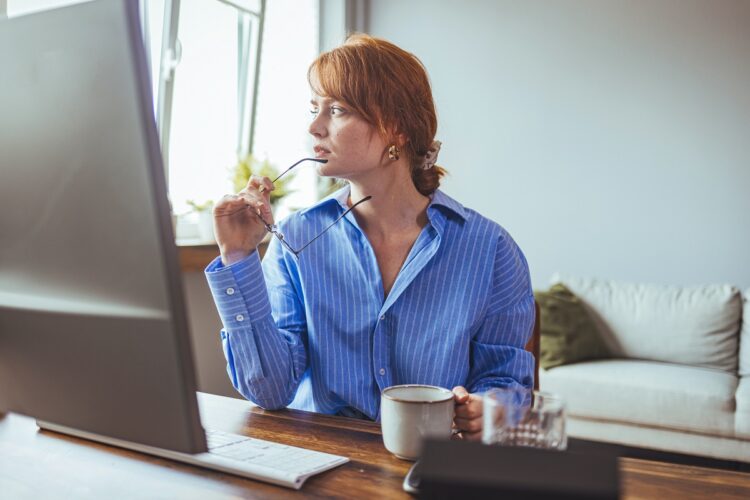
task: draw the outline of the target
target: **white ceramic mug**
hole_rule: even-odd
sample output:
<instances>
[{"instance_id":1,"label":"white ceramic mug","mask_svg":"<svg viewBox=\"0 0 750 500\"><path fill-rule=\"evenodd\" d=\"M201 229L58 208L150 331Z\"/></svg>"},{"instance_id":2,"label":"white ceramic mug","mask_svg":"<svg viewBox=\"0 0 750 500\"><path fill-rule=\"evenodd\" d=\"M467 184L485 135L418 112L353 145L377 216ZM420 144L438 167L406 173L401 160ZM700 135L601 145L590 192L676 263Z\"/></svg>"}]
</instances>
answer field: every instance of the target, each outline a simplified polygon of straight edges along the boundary
<instances>
[{"instance_id":1,"label":"white ceramic mug","mask_svg":"<svg viewBox=\"0 0 750 500\"><path fill-rule=\"evenodd\" d=\"M381 425L384 444L387 449L398 457L407 460L416 460L420 455L422 443L425 438L450 438L452 431L452 424L454 416L454 404L453 393L449 390L441 387L425 385L398 385L385 388L381 395Z\"/></svg>"}]
</instances>

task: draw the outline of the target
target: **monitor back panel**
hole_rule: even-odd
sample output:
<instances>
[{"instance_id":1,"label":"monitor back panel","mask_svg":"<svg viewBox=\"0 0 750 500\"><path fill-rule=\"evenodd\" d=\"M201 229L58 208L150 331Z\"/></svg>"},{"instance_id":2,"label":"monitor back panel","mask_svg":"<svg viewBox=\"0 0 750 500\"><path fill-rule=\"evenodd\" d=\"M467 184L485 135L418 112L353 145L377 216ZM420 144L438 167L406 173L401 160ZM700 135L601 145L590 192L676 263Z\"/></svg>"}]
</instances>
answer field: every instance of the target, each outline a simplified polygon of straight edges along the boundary
<instances>
[{"instance_id":1,"label":"monitor back panel","mask_svg":"<svg viewBox=\"0 0 750 500\"><path fill-rule=\"evenodd\" d=\"M164 177L154 119L145 55L140 36L137 0L100 0L0 22L0 270L0 406L61 425L189 453L206 449L195 400L195 379Z\"/></svg>"}]
</instances>

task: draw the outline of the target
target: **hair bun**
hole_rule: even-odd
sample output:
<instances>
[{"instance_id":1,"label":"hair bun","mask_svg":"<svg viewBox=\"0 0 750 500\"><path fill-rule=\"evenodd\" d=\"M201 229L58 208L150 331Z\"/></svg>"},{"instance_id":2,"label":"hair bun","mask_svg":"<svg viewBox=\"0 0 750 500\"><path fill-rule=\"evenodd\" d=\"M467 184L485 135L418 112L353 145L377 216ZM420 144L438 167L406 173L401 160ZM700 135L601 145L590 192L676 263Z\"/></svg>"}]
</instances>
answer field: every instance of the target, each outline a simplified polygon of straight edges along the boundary
<instances>
[{"instance_id":1,"label":"hair bun","mask_svg":"<svg viewBox=\"0 0 750 500\"><path fill-rule=\"evenodd\" d=\"M433 167L437 161L438 155L442 145L440 141L434 140L431 144L427 152L424 157L421 167L422 169L427 170Z\"/></svg>"}]
</instances>

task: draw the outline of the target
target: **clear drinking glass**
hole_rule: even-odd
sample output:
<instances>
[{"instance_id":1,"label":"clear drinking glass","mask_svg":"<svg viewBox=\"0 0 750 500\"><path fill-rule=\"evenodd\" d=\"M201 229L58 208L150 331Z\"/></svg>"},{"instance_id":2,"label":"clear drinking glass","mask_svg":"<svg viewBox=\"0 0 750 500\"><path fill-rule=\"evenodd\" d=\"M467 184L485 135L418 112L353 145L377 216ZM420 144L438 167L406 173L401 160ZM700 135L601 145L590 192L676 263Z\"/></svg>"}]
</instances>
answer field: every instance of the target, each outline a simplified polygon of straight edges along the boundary
<instances>
[{"instance_id":1,"label":"clear drinking glass","mask_svg":"<svg viewBox=\"0 0 750 500\"><path fill-rule=\"evenodd\" d=\"M482 439L485 444L495 444L511 446L522 446L549 449L564 450L568 447L565 426L565 404L561 397L551 393L515 388L499 388L488 391L483 397L483 434Z\"/></svg>"}]
</instances>

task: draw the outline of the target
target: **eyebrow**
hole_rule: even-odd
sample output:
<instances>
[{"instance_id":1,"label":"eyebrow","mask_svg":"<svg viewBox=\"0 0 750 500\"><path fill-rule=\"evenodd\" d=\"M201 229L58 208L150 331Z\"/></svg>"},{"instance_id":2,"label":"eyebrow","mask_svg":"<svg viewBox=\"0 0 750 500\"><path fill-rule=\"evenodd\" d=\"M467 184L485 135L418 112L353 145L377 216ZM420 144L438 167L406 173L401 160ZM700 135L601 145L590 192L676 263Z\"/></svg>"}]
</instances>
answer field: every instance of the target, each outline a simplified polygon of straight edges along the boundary
<instances>
[{"instance_id":1,"label":"eyebrow","mask_svg":"<svg viewBox=\"0 0 750 500\"><path fill-rule=\"evenodd\" d=\"M329 98L321 98L322 103L325 104L334 102L334 100ZM310 101L311 104L317 106L321 105L317 102L319 101L314 98L313 97Z\"/></svg>"}]
</instances>

